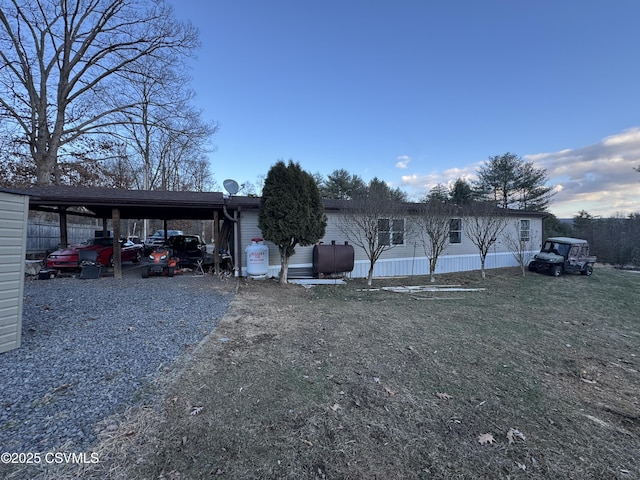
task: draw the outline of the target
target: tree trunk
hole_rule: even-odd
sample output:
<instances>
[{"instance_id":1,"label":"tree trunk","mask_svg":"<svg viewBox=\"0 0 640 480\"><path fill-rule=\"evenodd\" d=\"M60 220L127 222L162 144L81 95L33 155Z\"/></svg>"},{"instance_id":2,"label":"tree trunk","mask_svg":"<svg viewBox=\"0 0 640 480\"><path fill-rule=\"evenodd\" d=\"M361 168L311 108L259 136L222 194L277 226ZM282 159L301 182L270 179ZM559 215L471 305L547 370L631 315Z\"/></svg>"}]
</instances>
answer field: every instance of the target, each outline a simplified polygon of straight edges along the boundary
<instances>
[{"instance_id":1,"label":"tree trunk","mask_svg":"<svg viewBox=\"0 0 640 480\"><path fill-rule=\"evenodd\" d=\"M281 268L279 278L279 283L282 285L287 284L288 278L288 266L289 260L288 251L280 251L281 261Z\"/></svg>"},{"instance_id":2,"label":"tree trunk","mask_svg":"<svg viewBox=\"0 0 640 480\"><path fill-rule=\"evenodd\" d=\"M372 286L372 280L373 276L374 266L375 263L373 262L374 261L370 262L370 267L368 273L367 280L367 284L368 286Z\"/></svg>"},{"instance_id":3,"label":"tree trunk","mask_svg":"<svg viewBox=\"0 0 640 480\"><path fill-rule=\"evenodd\" d=\"M431 258L429 259L430 273L430 282L433 283L435 282L435 274L436 260L435 258Z\"/></svg>"},{"instance_id":4,"label":"tree trunk","mask_svg":"<svg viewBox=\"0 0 640 480\"><path fill-rule=\"evenodd\" d=\"M112 211L113 243L113 258L114 278L121 280L122 278L122 254L121 247L119 239L121 238L120 217L120 208L113 208Z\"/></svg>"},{"instance_id":5,"label":"tree trunk","mask_svg":"<svg viewBox=\"0 0 640 480\"><path fill-rule=\"evenodd\" d=\"M37 155L36 160L36 179L37 185L50 185L53 183L55 183L53 179L56 166L55 156L50 153L52 152L46 152L43 154Z\"/></svg>"},{"instance_id":6,"label":"tree trunk","mask_svg":"<svg viewBox=\"0 0 640 480\"><path fill-rule=\"evenodd\" d=\"M485 265L486 256L481 256L481 275L482 279L484 279L486 278Z\"/></svg>"}]
</instances>

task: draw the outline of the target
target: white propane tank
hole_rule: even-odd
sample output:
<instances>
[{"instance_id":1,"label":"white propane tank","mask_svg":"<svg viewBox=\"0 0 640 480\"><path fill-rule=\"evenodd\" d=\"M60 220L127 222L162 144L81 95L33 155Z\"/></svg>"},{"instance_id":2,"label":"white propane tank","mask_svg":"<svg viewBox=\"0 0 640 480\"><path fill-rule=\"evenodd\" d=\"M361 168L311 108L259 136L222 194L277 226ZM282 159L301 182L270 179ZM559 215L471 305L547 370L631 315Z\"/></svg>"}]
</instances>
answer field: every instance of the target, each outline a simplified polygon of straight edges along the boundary
<instances>
[{"instance_id":1,"label":"white propane tank","mask_svg":"<svg viewBox=\"0 0 640 480\"><path fill-rule=\"evenodd\" d=\"M263 238L255 237L251 239L252 243L246 248L247 260L247 274L252 277L264 277L268 274L269 258L268 247L263 242Z\"/></svg>"}]
</instances>

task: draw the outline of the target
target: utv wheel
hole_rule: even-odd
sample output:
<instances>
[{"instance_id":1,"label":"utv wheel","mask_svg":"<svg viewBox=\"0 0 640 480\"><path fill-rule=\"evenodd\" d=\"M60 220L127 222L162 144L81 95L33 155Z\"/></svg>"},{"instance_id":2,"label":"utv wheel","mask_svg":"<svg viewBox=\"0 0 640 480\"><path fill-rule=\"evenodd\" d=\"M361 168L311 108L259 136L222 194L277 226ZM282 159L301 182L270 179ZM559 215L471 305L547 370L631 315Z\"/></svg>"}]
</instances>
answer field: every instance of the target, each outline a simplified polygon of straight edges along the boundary
<instances>
[{"instance_id":1,"label":"utv wheel","mask_svg":"<svg viewBox=\"0 0 640 480\"><path fill-rule=\"evenodd\" d=\"M175 272L175 268L173 267L168 267L168 269L167 273L168 277L173 277Z\"/></svg>"},{"instance_id":2,"label":"utv wheel","mask_svg":"<svg viewBox=\"0 0 640 480\"><path fill-rule=\"evenodd\" d=\"M137 251L135 257L133 261L135 263L140 263L142 259L142 253L139 251Z\"/></svg>"},{"instance_id":3,"label":"utv wheel","mask_svg":"<svg viewBox=\"0 0 640 480\"><path fill-rule=\"evenodd\" d=\"M562 268L560 265L556 265L551 268L551 273L554 277L558 277L561 276L562 272Z\"/></svg>"},{"instance_id":4,"label":"utv wheel","mask_svg":"<svg viewBox=\"0 0 640 480\"><path fill-rule=\"evenodd\" d=\"M591 276L593 272L593 267L591 266L586 266L584 270L581 271L581 273L582 275Z\"/></svg>"},{"instance_id":5,"label":"utv wheel","mask_svg":"<svg viewBox=\"0 0 640 480\"><path fill-rule=\"evenodd\" d=\"M142 278L148 278L149 276L149 268L147 267L143 267L141 270L141 274Z\"/></svg>"},{"instance_id":6,"label":"utv wheel","mask_svg":"<svg viewBox=\"0 0 640 480\"><path fill-rule=\"evenodd\" d=\"M534 265L536 264L529 264L528 266L528 270L531 272L536 272L537 270L536 266Z\"/></svg>"}]
</instances>

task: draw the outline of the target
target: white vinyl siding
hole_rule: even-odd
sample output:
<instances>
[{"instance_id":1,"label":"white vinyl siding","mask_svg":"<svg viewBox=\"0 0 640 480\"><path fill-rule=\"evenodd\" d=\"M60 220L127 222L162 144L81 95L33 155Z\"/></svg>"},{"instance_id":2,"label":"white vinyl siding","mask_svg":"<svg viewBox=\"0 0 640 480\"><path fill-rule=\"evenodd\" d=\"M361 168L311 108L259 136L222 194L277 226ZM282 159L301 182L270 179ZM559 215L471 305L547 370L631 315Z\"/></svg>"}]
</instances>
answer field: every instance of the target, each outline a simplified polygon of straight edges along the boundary
<instances>
[{"instance_id":1,"label":"white vinyl siding","mask_svg":"<svg viewBox=\"0 0 640 480\"><path fill-rule=\"evenodd\" d=\"M393 276L425 275L429 273L428 260L424 252L420 239L408 234L411 217L407 216L403 221L403 227L402 244L396 245L382 253L374 268L375 277ZM447 245L438 262L436 273L445 273L480 269L479 255L477 249L464 233L465 218L453 219L459 221L459 242ZM241 232L242 275L246 275L246 248L251 242L251 237L262 237L261 233L257 226L258 210L242 211L240 228ZM497 268L517 266L504 241L498 241L491 250L487 258L486 268ZM328 210L327 217L328 222L325 235L320 241L328 245L333 241L342 245L347 240L338 226L341 213ZM289 268L311 268L313 259L313 246L297 247L295 255L290 258ZM354 278L367 277L369 261L364 250L354 245L355 267L350 276ZM277 276L280 269L280 259L277 247L272 242L264 242L269 248L269 276ZM530 231L534 237L542 231L542 216L529 219ZM531 246L538 251L541 245L541 238L532 238ZM400 240L399 236L395 239Z\"/></svg>"},{"instance_id":2,"label":"white vinyl siding","mask_svg":"<svg viewBox=\"0 0 640 480\"><path fill-rule=\"evenodd\" d=\"M28 208L28 197L0 191L0 353L20 347L21 339L23 296Z\"/></svg>"}]
</instances>

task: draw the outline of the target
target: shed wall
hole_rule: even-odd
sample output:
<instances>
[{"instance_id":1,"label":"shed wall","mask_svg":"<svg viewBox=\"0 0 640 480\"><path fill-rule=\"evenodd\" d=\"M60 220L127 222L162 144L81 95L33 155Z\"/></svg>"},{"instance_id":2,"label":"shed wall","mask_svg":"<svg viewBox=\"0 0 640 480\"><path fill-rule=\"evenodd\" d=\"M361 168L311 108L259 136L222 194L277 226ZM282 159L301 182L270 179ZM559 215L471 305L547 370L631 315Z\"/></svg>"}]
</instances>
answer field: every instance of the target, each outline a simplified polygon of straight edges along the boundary
<instances>
[{"instance_id":1,"label":"shed wall","mask_svg":"<svg viewBox=\"0 0 640 480\"><path fill-rule=\"evenodd\" d=\"M0 192L0 353L8 351L19 347L21 342L22 314L24 284L27 223L29 204L28 196L4 192Z\"/></svg>"}]
</instances>

